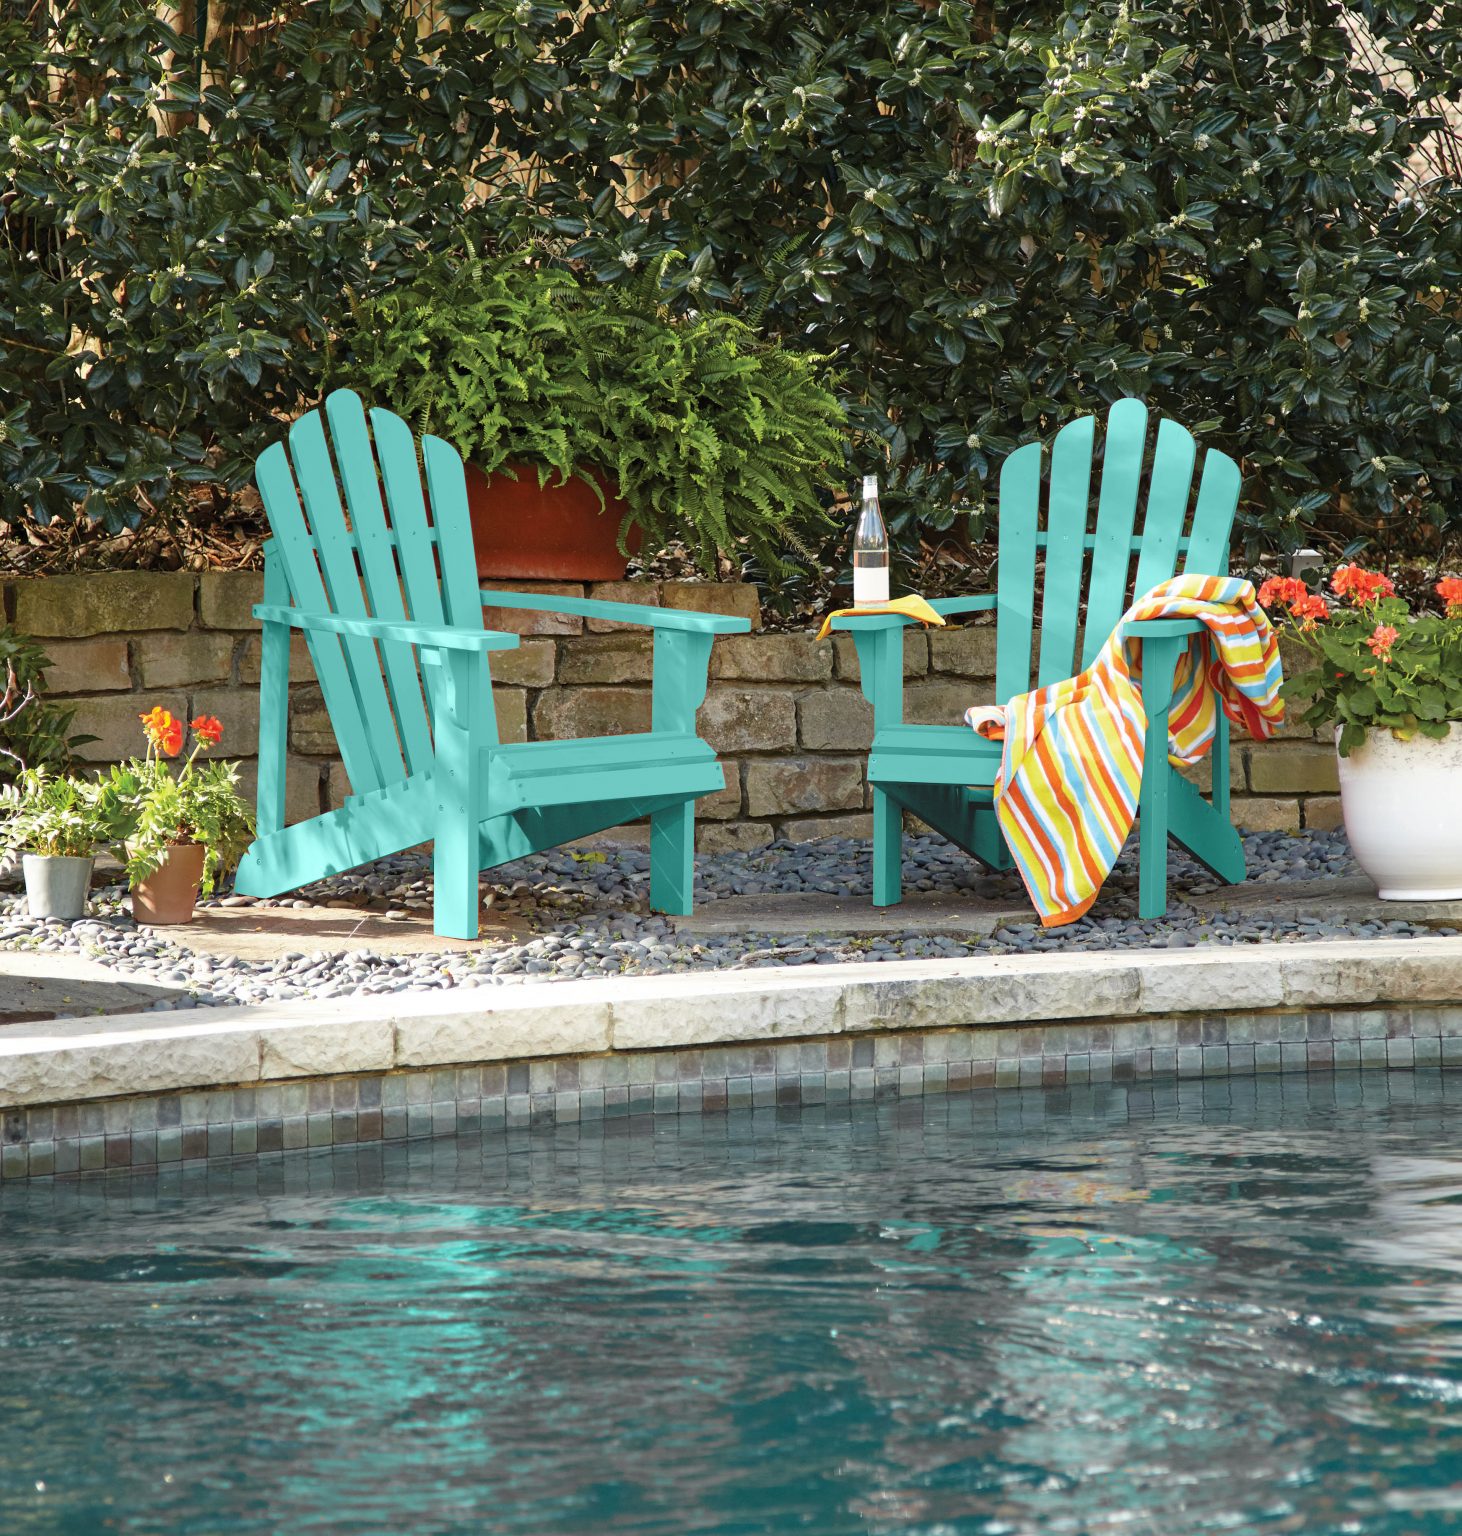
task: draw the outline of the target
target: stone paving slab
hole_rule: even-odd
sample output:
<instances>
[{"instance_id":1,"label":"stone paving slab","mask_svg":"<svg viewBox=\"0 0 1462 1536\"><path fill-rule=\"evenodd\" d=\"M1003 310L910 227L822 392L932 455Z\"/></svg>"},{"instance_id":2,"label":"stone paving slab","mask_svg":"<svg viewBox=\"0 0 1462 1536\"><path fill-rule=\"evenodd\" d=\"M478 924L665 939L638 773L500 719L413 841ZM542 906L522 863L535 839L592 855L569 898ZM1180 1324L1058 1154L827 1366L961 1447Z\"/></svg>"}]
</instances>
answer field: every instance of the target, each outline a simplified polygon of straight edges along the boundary
<instances>
[{"instance_id":1,"label":"stone paving slab","mask_svg":"<svg viewBox=\"0 0 1462 1536\"><path fill-rule=\"evenodd\" d=\"M686 938L727 936L751 932L770 935L817 934L874 937L911 931L933 936L969 938L986 936L1005 924L1031 924L1037 921L1028 901L987 890L994 882L985 882L968 891L909 892L899 905L876 909L866 896L840 897L807 892L759 894L719 899L690 916L672 919L676 934ZM1365 877L1262 883L1249 882L1203 894L1174 893L1173 899L1202 912L1290 921L1313 916L1337 923L1405 921L1435 927L1462 927L1462 901L1400 902L1381 900ZM1107 881L1104 892L1136 890L1137 882L1116 877Z\"/></svg>"},{"instance_id":2,"label":"stone paving slab","mask_svg":"<svg viewBox=\"0 0 1462 1536\"><path fill-rule=\"evenodd\" d=\"M412 912L396 919L358 908L306 907L201 907L190 923L152 930L189 952L254 961L273 961L290 952L343 954L365 948L378 955L426 954L472 952L486 944L522 941L531 935L531 926L521 918L508 919L491 907L483 911L479 939L470 941L444 937L434 934L431 913Z\"/></svg>"},{"instance_id":3,"label":"stone paving slab","mask_svg":"<svg viewBox=\"0 0 1462 1536\"><path fill-rule=\"evenodd\" d=\"M0 955L0 1024L9 1025L54 1019L60 1014L100 1015L137 1012L160 1000L176 996L187 989L180 985L120 978L115 969L97 961L70 954L9 952Z\"/></svg>"},{"instance_id":4,"label":"stone paving slab","mask_svg":"<svg viewBox=\"0 0 1462 1536\"><path fill-rule=\"evenodd\" d=\"M1462 1005L1462 936L1163 953L1106 951L842 965L833 967L570 981L534 988L419 991L376 998L24 1023L0 1031L0 1107L68 1103L120 1096L400 1069L738 1043L952 1027L1009 1028L1061 1020L1109 1021L1278 1009L1349 1009L1426 1004Z\"/></svg>"}]
</instances>

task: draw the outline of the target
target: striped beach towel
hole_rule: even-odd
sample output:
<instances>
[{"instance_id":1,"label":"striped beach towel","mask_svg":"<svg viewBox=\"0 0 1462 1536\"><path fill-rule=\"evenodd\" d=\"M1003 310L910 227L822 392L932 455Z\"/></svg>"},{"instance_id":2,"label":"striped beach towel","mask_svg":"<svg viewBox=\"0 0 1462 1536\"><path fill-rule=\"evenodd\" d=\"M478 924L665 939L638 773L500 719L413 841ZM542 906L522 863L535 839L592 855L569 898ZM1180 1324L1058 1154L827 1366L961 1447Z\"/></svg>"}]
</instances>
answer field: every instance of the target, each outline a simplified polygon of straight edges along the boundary
<instances>
[{"instance_id":1,"label":"striped beach towel","mask_svg":"<svg viewBox=\"0 0 1462 1536\"><path fill-rule=\"evenodd\" d=\"M1004 742L1001 768L994 787L995 813L1018 870L1044 927L1074 922L1090 908L1132 828L1138 809L1147 721L1141 687L1142 642L1124 633L1131 622L1192 617L1204 623L1213 646L1202 633L1191 637L1178 665L1169 717L1169 760L1177 766L1198 762L1214 743L1217 706L1258 740L1271 736L1284 719L1278 641L1250 583L1237 578L1185 575L1160 583L1128 609L1093 664L1078 676L1013 698L1007 705L971 707L964 718L981 735Z\"/></svg>"}]
</instances>

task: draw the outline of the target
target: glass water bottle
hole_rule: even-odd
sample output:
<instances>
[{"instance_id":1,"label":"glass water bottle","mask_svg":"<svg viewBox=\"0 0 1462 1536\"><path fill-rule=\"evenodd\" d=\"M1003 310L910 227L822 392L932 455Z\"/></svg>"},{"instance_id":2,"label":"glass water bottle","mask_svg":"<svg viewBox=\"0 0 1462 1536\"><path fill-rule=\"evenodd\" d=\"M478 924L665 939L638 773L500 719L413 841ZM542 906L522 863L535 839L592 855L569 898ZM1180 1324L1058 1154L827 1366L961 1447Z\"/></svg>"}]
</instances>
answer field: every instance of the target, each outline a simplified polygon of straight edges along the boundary
<instances>
[{"instance_id":1,"label":"glass water bottle","mask_svg":"<svg viewBox=\"0 0 1462 1536\"><path fill-rule=\"evenodd\" d=\"M887 604L890 598L888 538L879 505L878 480L877 475L866 475L863 480L862 505L853 540L853 604L859 608Z\"/></svg>"}]
</instances>

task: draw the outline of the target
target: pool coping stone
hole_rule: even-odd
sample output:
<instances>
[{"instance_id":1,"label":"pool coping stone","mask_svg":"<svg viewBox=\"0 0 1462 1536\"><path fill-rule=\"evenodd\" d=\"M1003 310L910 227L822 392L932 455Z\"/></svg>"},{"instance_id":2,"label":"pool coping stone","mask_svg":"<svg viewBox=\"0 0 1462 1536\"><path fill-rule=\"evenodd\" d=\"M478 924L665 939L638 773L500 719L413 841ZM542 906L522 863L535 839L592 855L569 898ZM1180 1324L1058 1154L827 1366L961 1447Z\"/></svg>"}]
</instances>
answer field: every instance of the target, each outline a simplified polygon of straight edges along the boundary
<instances>
[{"instance_id":1,"label":"pool coping stone","mask_svg":"<svg viewBox=\"0 0 1462 1536\"><path fill-rule=\"evenodd\" d=\"M0 1110L359 1074L649 1052L964 1028L1006 1032L1069 1020L1113 1024L1160 1018L1286 1010L1362 1009L1375 1005L1462 1004L1462 936L1165 952L1121 950L1026 956L986 956L422 990L380 998L309 1001L159 1014L152 1012L17 1023L0 1032Z\"/></svg>"}]
</instances>

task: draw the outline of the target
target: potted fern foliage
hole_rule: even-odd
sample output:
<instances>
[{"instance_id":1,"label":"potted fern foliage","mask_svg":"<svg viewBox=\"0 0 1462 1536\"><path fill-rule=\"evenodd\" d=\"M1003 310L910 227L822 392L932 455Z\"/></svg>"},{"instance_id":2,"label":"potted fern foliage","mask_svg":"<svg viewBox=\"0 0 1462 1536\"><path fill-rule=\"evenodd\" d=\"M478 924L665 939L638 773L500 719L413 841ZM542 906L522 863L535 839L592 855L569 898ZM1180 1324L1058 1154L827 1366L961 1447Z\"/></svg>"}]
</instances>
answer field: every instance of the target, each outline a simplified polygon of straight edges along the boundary
<instances>
[{"instance_id":1,"label":"potted fern foliage","mask_svg":"<svg viewBox=\"0 0 1462 1536\"><path fill-rule=\"evenodd\" d=\"M720 555L737 557L779 574L827 527L827 496L842 480L845 417L826 377L826 359L765 342L745 322L726 314L675 315L663 302L658 270L637 283L604 286L520 255L512 258L438 260L411 282L358 302L331 375L455 445L467 461L478 571L482 577L599 580L620 578L633 551L682 543L707 575L716 576Z\"/></svg>"},{"instance_id":2,"label":"potted fern foliage","mask_svg":"<svg viewBox=\"0 0 1462 1536\"><path fill-rule=\"evenodd\" d=\"M85 912L97 845L105 842L110 832L109 803L99 783L64 775L53 775L43 768L25 768L0 790L0 842L7 850L20 853L30 916L75 921Z\"/></svg>"}]
</instances>

